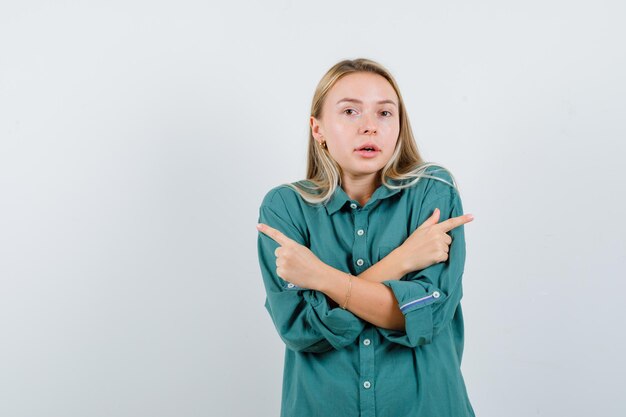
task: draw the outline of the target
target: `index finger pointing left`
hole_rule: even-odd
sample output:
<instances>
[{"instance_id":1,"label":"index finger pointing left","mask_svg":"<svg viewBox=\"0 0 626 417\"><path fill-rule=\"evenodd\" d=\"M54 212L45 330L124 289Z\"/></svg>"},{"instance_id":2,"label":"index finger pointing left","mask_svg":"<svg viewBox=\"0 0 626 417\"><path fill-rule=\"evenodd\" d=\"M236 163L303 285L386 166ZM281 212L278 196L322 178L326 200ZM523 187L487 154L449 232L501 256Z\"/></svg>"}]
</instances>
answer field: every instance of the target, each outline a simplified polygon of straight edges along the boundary
<instances>
[{"instance_id":1,"label":"index finger pointing left","mask_svg":"<svg viewBox=\"0 0 626 417\"><path fill-rule=\"evenodd\" d=\"M288 237L278 230L267 225L262 223L257 224L257 229L265 234L271 238L275 241L280 245L283 246L294 241Z\"/></svg>"}]
</instances>

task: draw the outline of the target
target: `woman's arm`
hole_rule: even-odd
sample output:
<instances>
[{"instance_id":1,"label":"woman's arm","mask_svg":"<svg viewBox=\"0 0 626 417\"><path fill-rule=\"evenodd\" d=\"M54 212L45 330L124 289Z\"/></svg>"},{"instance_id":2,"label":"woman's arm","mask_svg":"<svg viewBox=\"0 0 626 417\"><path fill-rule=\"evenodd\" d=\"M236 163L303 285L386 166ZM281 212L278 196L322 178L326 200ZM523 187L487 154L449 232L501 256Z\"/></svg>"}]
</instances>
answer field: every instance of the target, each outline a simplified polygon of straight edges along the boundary
<instances>
[{"instance_id":1,"label":"woman's arm","mask_svg":"<svg viewBox=\"0 0 626 417\"><path fill-rule=\"evenodd\" d=\"M350 291L350 298L346 309L366 321L376 326L388 329L399 330L404 330L405 326L404 316L400 310L396 299L391 289L379 282L374 282L361 278L366 275L376 277L378 273L387 273L391 276L398 276L397 280L405 274L398 268L398 264L393 262L394 257L390 254L357 277L352 277L352 287ZM350 275L326 264L326 270L320 275L321 278L315 289L324 293L338 305L344 305L349 288Z\"/></svg>"},{"instance_id":2,"label":"woman's arm","mask_svg":"<svg viewBox=\"0 0 626 417\"><path fill-rule=\"evenodd\" d=\"M383 281L398 280L408 273L419 271L437 263L448 260L449 245L452 239L447 233L459 226L474 220L471 214L454 217L438 223L440 214L439 210L435 210L434 214L423 222L403 243L384 258L360 274L359 278L367 281L383 283Z\"/></svg>"},{"instance_id":3,"label":"woman's arm","mask_svg":"<svg viewBox=\"0 0 626 417\"><path fill-rule=\"evenodd\" d=\"M403 276L409 272L404 269L405 261L404 263L403 253L397 248L365 271L358 275L360 279L371 282L376 282L380 283L386 280L398 280Z\"/></svg>"},{"instance_id":4,"label":"woman's arm","mask_svg":"<svg viewBox=\"0 0 626 417\"><path fill-rule=\"evenodd\" d=\"M446 233L463 234L462 229L456 229L474 218L469 214L450 218L438 224L439 213L422 223L405 242L381 260L356 277L352 278L351 294L347 309L357 316L381 328L395 330L405 330L405 318L398 304L398 300L388 282L400 280L404 275L426 269L430 266L448 261L448 245L452 240ZM322 275L317 289L328 296L333 307L344 304L349 288L349 275L325 264L326 271ZM459 199L456 213L462 211ZM423 260L417 260L418 254ZM459 244L455 245L458 251Z\"/></svg>"},{"instance_id":5,"label":"woman's arm","mask_svg":"<svg viewBox=\"0 0 626 417\"><path fill-rule=\"evenodd\" d=\"M399 308L397 298L389 285L382 285L383 282L400 280L404 275L424 269L435 264L447 261L449 248L452 239L447 233L473 219L471 214L453 217L438 223L440 212L436 209L434 214L423 222L402 244L388 255L352 280L351 296L347 309L359 317L379 327L394 330L405 330L405 322L404 315ZM329 304L334 308L344 303L349 285L348 274L326 265L329 269L327 274L321 274L325 278L318 289L329 297Z\"/></svg>"}]
</instances>

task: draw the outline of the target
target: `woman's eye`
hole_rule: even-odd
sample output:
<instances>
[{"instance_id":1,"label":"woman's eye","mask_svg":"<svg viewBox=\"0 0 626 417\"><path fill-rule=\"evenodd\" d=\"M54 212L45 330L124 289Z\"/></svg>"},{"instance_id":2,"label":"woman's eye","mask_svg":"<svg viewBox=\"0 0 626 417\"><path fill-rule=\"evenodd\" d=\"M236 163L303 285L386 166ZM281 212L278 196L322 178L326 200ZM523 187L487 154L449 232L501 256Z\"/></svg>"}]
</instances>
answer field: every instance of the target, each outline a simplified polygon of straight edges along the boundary
<instances>
[{"instance_id":1,"label":"woman's eye","mask_svg":"<svg viewBox=\"0 0 626 417\"><path fill-rule=\"evenodd\" d=\"M387 111L383 111L382 113L388 113L388 117L391 116L391 112Z\"/></svg>"},{"instance_id":2,"label":"woman's eye","mask_svg":"<svg viewBox=\"0 0 626 417\"><path fill-rule=\"evenodd\" d=\"M355 111L352 109L348 109L344 110L344 114L346 112ZM350 113L349 115L351 115Z\"/></svg>"}]
</instances>

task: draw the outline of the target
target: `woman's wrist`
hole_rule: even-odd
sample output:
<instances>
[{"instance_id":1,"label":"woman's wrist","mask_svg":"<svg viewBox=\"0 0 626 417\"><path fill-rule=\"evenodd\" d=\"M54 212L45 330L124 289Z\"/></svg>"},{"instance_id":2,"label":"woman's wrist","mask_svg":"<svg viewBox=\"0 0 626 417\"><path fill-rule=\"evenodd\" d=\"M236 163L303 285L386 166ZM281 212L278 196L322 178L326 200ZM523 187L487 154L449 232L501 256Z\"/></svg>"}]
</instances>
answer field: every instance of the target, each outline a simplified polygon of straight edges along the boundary
<instances>
[{"instance_id":1,"label":"woman's wrist","mask_svg":"<svg viewBox=\"0 0 626 417\"><path fill-rule=\"evenodd\" d=\"M404 262L404 255L400 246L391 252L381 260L357 276L357 278L372 282L381 282L389 280L398 280L411 271L407 271ZM318 275L319 278L315 280L315 284L311 289L323 292L328 294L332 287L336 287L344 279L349 276L350 272L344 272L322 262Z\"/></svg>"},{"instance_id":2,"label":"woman's wrist","mask_svg":"<svg viewBox=\"0 0 626 417\"><path fill-rule=\"evenodd\" d=\"M389 280L400 280L407 272L403 261L404 259L404 255L401 251L400 246L391 252L377 263L373 265L365 271L359 274L359 278L373 282L381 282Z\"/></svg>"},{"instance_id":3,"label":"woman's wrist","mask_svg":"<svg viewBox=\"0 0 626 417\"><path fill-rule=\"evenodd\" d=\"M406 255L404 254L404 250L401 245L393 250L390 254L386 256L383 260L389 258L388 261L391 265L392 273L398 276L398 279L412 271L407 268L405 260L406 260Z\"/></svg>"},{"instance_id":4,"label":"woman's wrist","mask_svg":"<svg viewBox=\"0 0 626 417\"><path fill-rule=\"evenodd\" d=\"M315 284L315 288L312 289L322 292L334 299L337 304L341 305L346 300L343 296L348 285L348 280L350 273L341 271L329 265L324 264L320 272L319 277ZM338 297L341 293L342 297Z\"/></svg>"}]
</instances>

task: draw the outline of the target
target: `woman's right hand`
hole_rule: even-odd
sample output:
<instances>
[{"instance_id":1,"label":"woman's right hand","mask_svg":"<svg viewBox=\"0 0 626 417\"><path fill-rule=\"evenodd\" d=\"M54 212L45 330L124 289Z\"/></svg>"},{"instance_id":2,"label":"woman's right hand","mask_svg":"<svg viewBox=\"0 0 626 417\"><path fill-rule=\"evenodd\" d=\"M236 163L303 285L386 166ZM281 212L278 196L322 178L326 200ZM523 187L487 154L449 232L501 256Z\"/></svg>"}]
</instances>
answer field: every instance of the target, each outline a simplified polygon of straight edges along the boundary
<instances>
[{"instance_id":1,"label":"woman's right hand","mask_svg":"<svg viewBox=\"0 0 626 417\"><path fill-rule=\"evenodd\" d=\"M394 250L400 253L400 262L404 265L404 269L407 273L421 270L427 267L440 262L445 262L448 258L449 249L452 239L446 232L473 220L473 215L467 214L449 219L437 224L440 215L440 211L437 207L432 215L421 224L404 242L404 243Z\"/></svg>"}]
</instances>

